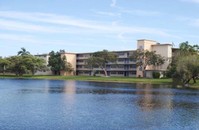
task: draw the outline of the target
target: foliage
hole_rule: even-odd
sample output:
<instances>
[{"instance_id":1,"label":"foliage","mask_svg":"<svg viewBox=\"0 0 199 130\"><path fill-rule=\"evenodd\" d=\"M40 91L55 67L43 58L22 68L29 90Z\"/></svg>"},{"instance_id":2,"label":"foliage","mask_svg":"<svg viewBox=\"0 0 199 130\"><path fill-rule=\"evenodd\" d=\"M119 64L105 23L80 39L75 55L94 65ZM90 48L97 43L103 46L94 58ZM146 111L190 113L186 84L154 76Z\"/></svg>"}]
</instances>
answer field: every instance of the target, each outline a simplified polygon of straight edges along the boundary
<instances>
[{"instance_id":1,"label":"foliage","mask_svg":"<svg viewBox=\"0 0 199 130\"><path fill-rule=\"evenodd\" d=\"M160 78L160 73L158 72L153 71L155 72L152 73L153 77L153 78L157 79Z\"/></svg>"},{"instance_id":2,"label":"foliage","mask_svg":"<svg viewBox=\"0 0 199 130\"><path fill-rule=\"evenodd\" d=\"M52 71L54 75L60 75L60 71L64 71L71 72L73 71L72 65L68 62L67 61L66 57L65 56L61 56L61 52L56 52L56 53L53 51L52 51L48 54L50 55L48 65L49 66L51 67L51 71Z\"/></svg>"},{"instance_id":3,"label":"foliage","mask_svg":"<svg viewBox=\"0 0 199 130\"><path fill-rule=\"evenodd\" d=\"M10 63L8 67L8 71L12 73L14 73L18 76L20 76L26 73L31 73L33 76L35 72L39 70L43 70L46 69L45 64L44 66L45 61L44 60L31 55L22 55L20 56L13 56L6 59L10 62Z\"/></svg>"},{"instance_id":4,"label":"foliage","mask_svg":"<svg viewBox=\"0 0 199 130\"><path fill-rule=\"evenodd\" d=\"M185 42L180 43L180 51L179 51L181 55L189 55L198 54L199 50L199 45L193 45L193 46L188 43L190 42L187 41Z\"/></svg>"},{"instance_id":5,"label":"foliage","mask_svg":"<svg viewBox=\"0 0 199 130\"><path fill-rule=\"evenodd\" d=\"M7 68L10 63L8 60L4 58L5 59L1 58L0 59L0 72L4 74L5 74L5 72Z\"/></svg>"},{"instance_id":6,"label":"foliage","mask_svg":"<svg viewBox=\"0 0 199 130\"><path fill-rule=\"evenodd\" d=\"M24 56L25 55L30 55L30 52L28 51L26 51L26 49L22 47L20 51L18 51L18 55Z\"/></svg>"},{"instance_id":7,"label":"foliage","mask_svg":"<svg viewBox=\"0 0 199 130\"><path fill-rule=\"evenodd\" d=\"M171 77L173 78L173 82L177 84L188 85L189 85L191 79L193 79L194 83L196 83L196 78L198 77L199 73L199 53L199 46L197 45L190 45L189 42L184 42L180 44L179 50L177 50L174 54L172 58L172 61L168 68L167 75L167 77Z\"/></svg>"},{"instance_id":8,"label":"foliage","mask_svg":"<svg viewBox=\"0 0 199 130\"><path fill-rule=\"evenodd\" d=\"M139 49L135 51L131 57L132 59L136 59L136 63L138 68L139 67L141 71L142 69L143 75L144 77L145 75L145 73L147 66L153 65L155 67L159 66L163 64L164 64L165 60L164 57L163 57L160 55L155 53L155 51L141 50Z\"/></svg>"},{"instance_id":9,"label":"foliage","mask_svg":"<svg viewBox=\"0 0 199 130\"><path fill-rule=\"evenodd\" d=\"M107 50L102 50L104 51L99 51L94 53L87 61L87 66L92 69L96 67L98 67L102 69L103 70L106 77L108 76L107 73L107 69L106 67L109 62L116 62L117 58L117 55L115 53L111 52L110 52Z\"/></svg>"},{"instance_id":10,"label":"foliage","mask_svg":"<svg viewBox=\"0 0 199 130\"><path fill-rule=\"evenodd\" d=\"M44 63L46 62L44 60L34 56L29 53L25 48L21 48L22 50L18 52L18 54L17 56L13 56L6 58L0 58L0 72L4 72L3 73L7 72L16 74L18 76L22 76L24 74L30 74L34 75L36 71L46 70L47 68Z\"/></svg>"},{"instance_id":11,"label":"foliage","mask_svg":"<svg viewBox=\"0 0 199 130\"><path fill-rule=\"evenodd\" d=\"M180 57L177 62L176 67L176 71L174 75L173 76L173 80L175 81L179 81L185 85L189 84L190 80L193 79L194 83L196 83L196 79L199 75L199 55L190 55L188 56Z\"/></svg>"}]
</instances>

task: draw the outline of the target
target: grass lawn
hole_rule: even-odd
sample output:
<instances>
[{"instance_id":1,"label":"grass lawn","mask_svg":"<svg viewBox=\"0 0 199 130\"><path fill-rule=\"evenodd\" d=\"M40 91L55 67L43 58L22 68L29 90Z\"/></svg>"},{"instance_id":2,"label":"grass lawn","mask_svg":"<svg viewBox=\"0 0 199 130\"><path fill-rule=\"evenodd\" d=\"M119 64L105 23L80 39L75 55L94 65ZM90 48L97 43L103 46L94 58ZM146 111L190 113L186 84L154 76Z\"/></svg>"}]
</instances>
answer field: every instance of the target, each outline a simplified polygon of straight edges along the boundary
<instances>
[{"instance_id":1,"label":"grass lawn","mask_svg":"<svg viewBox=\"0 0 199 130\"><path fill-rule=\"evenodd\" d=\"M43 76L39 75L41 76L36 75L32 76L33 75L26 75L18 77L14 75L0 75L0 78L16 78L33 79L46 79L63 80L71 80L88 81L92 81L109 82L114 82L131 83L139 83L137 82L144 83L161 84L165 84L172 83L172 80L170 79L153 79L141 78L125 77L101 77L85 76Z\"/></svg>"},{"instance_id":2,"label":"grass lawn","mask_svg":"<svg viewBox=\"0 0 199 130\"><path fill-rule=\"evenodd\" d=\"M84 81L88 81L105 82L110 82L127 83L142 83L159 84L172 84L172 79L155 79L141 78L125 77L101 77L85 76L49 76L33 75L35 76L30 75L26 75L18 77L14 75L0 75L0 78L15 78L32 79L44 79L61 80L71 80ZM192 88L199 88L199 79L196 84L192 85L191 84Z\"/></svg>"}]
</instances>

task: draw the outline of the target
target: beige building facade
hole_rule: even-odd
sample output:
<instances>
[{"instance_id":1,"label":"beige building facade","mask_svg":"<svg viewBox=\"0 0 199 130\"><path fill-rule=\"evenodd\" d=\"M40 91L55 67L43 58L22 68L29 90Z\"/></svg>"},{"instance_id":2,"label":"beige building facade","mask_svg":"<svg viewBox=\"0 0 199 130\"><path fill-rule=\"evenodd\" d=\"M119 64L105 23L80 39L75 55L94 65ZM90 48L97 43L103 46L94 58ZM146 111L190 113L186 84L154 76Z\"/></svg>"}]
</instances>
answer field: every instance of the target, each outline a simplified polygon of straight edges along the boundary
<instances>
[{"instance_id":1,"label":"beige building facade","mask_svg":"<svg viewBox=\"0 0 199 130\"><path fill-rule=\"evenodd\" d=\"M73 66L71 67L75 70L72 72L61 71L60 74L64 76L73 75L75 75L76 69L76 60L77 62L76 58L76 54L74 53L69 53L65 52L67 53L63 53L62 52L61 57L65 56L67 61L68 62Z\"/></svg>"},{"instance_id":2,"label":"beige building facade","mask_svg":"<svg viewBox=\"0 0 199 130\"><path fill-rule=\"evenodd\" d=\"M130 58L133 53L136 49L135 50L119 51L115 51L113 52L117 54L118 58L116 63L107 63L106 67L109 76L132 77L143 77L143 72L142 68L136 66L136 61ZM172 53L172 45L170 44L161 44L155 41L151 40L141 39L142 40L137 40L137 49L152 51L155 51L157 55L158 54L159 54L165 58L165 62L163 65L156 67L152 66L148 66L146 69L146 74L145 76L149 78L152 77L152 72L155 71L162 72L166 71L167 68L171 61ZM90 75L103 76L104 72L99 68L95 68L91 69L87 67L86 63L87 59L91 57L93 53L69 53L65 52L60 56L65 56L67 60L67 62L71 63L72 66L74 70L74 72L70 73L65 72L61 72L61 75L83 75L92 76Z\"/></svg>"},{"instance_id":3,"label":"beige building facade","mask_svg":"<svg viewBox=\"0 0 199 130\"><path fill-rule=\"evenodd\" d=\"M157 55L158 54L159 54L164 57L165 61L165 63L163 65L159 66L147 66L146 70L145 77L150 77L148 78L152 77L152 73L155 71L157 71L161 73L162 73L167 70L168 65L171 63L172 53L172 44L161 44L155 41L151 40L142 39L137 41L137 49L152 51L155 51ZM137 77L143 77L143 72L142 68L137 67Z\"/></svg>"}]
</instances>

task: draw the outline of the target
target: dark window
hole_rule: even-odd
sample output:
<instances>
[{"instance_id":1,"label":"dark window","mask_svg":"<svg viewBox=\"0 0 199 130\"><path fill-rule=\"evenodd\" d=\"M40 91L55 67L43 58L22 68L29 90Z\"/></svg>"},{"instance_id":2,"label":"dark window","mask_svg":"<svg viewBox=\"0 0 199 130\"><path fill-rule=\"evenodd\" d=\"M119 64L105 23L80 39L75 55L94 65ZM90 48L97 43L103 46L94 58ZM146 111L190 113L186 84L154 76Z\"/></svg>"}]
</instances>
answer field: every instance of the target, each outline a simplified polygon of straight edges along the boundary
<instances>
[{"instance_id":1,"label":"dark window","mask_svg":"<svg viewBox=\"0 0 199 130\"><path fill-rule=\"evenodd\" d=\"M136 74L136 71L133 71L129 72L129 74L134 75Z\"/></svg>"},{"instance_id":2,"label":"dark window","mask_svg":"<svg viewBox=\"0 0 199 130\"><path fill-rule=\"evenodd\" d=\"M134 65L130 65L130 68L136 68L136 64L132 64Z\"/></svg>"},{"instance_id":3,"label":"dark window","mask_svg":"<svg viewBox=\"0 0 199 130\"><path fill-rule=\"evenodd\" d=\"M116 74L116 72L111 72L111 74Z\"/></svg>"},{"instance_id":4,"label":"dark window","mask_svg":"<svg viewBox=\"0 0 199 130\"><path fill-rule=\"evenodd\" d=\"M118 72L118 74L124 74L124 72Z\"/></svg>"}]
</instances>

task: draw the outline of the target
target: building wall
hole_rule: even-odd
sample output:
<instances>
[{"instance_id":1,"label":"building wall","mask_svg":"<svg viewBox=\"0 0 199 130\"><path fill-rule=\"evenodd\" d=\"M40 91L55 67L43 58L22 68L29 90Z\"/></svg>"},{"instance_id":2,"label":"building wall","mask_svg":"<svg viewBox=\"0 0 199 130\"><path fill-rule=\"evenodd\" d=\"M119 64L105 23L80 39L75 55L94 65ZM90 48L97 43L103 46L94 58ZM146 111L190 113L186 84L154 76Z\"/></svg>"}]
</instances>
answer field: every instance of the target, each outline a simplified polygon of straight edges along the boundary
<instances>
[{"instance_id":1,"label":"building wall","mask_svg":"<svg viewBox=\"0 0 199 130\"><path fill-rule=\"evenodd\" d=\"M157 43L157 42L152 40L140 39L142 40L137 40L137 49L140 49L143 50L141 49L145 50L152 51L152 45L158 44Z\"/></svg>"},{"instance_id":2,"label":"building wall","mask_svg":"<svg viewBox=\"0 0 199 130\"><path fill-rule=\"evenodd\" d=\"M172 53L172 45L170 44L162 44L155 42L157 41L143 39L142 40L138 40L137 43L137 49L141 49L151 51L155 51L157 55L158 54L159 54L165 58L165 63L162 65L157 67L151 66L147 66L146 70L150 71L150 73L146 73L146 77L151 77L152 70L155 70L166 71L167 68L171 61ZM143 68L141 67L137 67L137 77L143 77L143 70L142 72Z\"/></svg>"},{"instance_id":3,"label":"building wall","mask_svg":"<svg viewBox=\"0 0 199 130\"><path fill-rule=\"evenodd\" d=\"M74 70L74 72L68 73L70 72L61 71L61 75L75 75L76 71L76 54L74 53L62 53L61 55L62 57L65 56L68 63L69 62L72 66L72 67Z\"/></svg>"},{"instance_id":4,"label":"building wall","mask_svg":"<svg viewBox=\"0 0 199 130\"><path fill-rule=\"evenodd\" d=\"M157 43L157 42L152 40L140 39L142 40L137 40L137 49L144 50L152 51L152 45L156 45ZM137 67L137 71L136 76L139 77L143 77L143 70L142 72L143 68L141 67Z\"/></svg>"},{"instance_id":5,"label":"building wall","mask_svg":"<svg viewBox=\"0 0 199 130\"><path fill-rule=\"evenodd\" d=\"M170 63L171 62L172 54L172 45L168 44L165 44L161 45L154 45L152 48L153 51L156 51L156 54L159 54L165 58L165 63L164 64L160 66L155 68L157 70L161 70L165 71Z\"/></svg>"}]
</instances>

